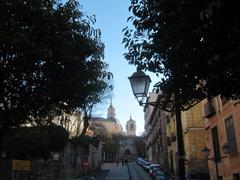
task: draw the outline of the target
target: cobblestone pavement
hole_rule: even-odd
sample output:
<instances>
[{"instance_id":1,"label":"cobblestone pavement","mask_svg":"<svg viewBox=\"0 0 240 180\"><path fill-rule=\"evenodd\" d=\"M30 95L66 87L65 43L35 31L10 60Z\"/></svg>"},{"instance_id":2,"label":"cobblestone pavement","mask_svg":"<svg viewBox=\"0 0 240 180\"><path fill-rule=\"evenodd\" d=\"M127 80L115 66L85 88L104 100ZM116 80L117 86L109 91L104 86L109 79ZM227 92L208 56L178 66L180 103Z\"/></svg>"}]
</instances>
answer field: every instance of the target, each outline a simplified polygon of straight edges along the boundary
<instances>
[{"instance_id":1,"label":"cobblestone pavement","mask_svg":"<svg viewBox=\"0 0 240 180\"><path fill-rule=\"evenodd\" d=\"M111 168L109 172L105 178L105 180L127 180L129 179L129 175L127 166L120 166L120 163L118 167L115 162L115 165L110 166Z\"/></svg>"}]
</instances>

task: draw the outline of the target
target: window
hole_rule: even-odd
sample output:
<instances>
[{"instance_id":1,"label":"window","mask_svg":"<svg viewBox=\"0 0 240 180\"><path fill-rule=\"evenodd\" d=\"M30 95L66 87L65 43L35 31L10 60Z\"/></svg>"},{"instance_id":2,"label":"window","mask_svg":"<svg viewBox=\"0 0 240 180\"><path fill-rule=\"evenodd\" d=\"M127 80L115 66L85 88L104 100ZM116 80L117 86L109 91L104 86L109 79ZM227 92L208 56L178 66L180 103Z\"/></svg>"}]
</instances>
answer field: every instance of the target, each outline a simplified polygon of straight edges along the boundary
<instances>
[{"instance_id":1,"label":"window","mask_svg":"<svg viewBox=\"0 0 240 180\"><path fill-rule=\"evenodd\" d=\"M161 116L161 112L162 111L158 110L158 115L159 119Z\"/></svg>"},{"instance_id":2,"label":"window","mask_svg":"<svg viewBox=\"0 0 240 180\"><path fill-rule=\"evenodd\" d=\"M238 151L237 146L235 131L233 120L233 117L231 116L226 119L225 120L225 124L227 139L228 143L230 147L230 155L236 155Z\"/></svg>"},{"instance_id":3,"label":"window","mask_svg":"<svg viewBox=\"0 0 240 180\"><path fill-rule=\"evenodd\" d=\"M215 109L215 105L213 99L211 99L207 101L204 105L204 115L206 118L210 118L211 116L215 114L216 110Z\"/></svg>"},{"instance_id":4,"label":"window","mask_svg":"<svg viewBox=\"0 0 240 180\"><path fill-rule=\"evenodd\" d=\"M160 137L160 141L159 146L160 151L158 152L163 152L163 146L162 141L162 137Z\"/></svg>"},{"instance_id":5,"label":"window","mask_svg":"<svg viewBox=\"0 0 240 180\"><path fill-rule=\"evenodd\" d=\"M166 118L167 120L167 124L170 123L170 118L167 114Z\"/></svg>"},{"instance_id":6,"label":"window","mask_svg":"<svg viewBox=\"0 0 240 180\"><path fill-rule=\"evenodd\" d=\"M240 180L240 178L239 173L235 173L234 175L233 173L233 180Z\"/></svg>"},{"instance_id":7,"label":"window","mask_svg":"<svg viewBox=\"0 0 240 180\"><path fill-rule=\"evenodd\" d=\"M218 134L217 127L213 127L211 131L212 131L212 139L213 145L214 155L216 162L221 162L221 158L219 145Z\"/></svg>"},{"instance_id":8,"label":"window","mask_svg":"<svg viewBox=\"0 0 240 180\"><path fill-rule=\"evenodd\" d=\"M222 105L226 104L229 100L229 98L225 98L227 97L221 95L221 97Z\"/></svg>"}]
</instances>

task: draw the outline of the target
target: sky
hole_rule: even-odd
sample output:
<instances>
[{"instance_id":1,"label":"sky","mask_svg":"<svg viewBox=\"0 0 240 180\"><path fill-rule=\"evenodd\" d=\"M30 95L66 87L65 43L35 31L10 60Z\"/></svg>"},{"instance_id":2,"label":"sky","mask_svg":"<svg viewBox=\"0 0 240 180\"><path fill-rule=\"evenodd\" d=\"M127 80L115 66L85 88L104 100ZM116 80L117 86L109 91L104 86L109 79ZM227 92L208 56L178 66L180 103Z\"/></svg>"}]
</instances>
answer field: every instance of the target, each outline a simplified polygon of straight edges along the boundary
<instances>
[{"instance_id":1,"label":"sky","mask_svg":"<svg viewBox=\"0 0 240 180\"><path fill-rule=\"evenodd\" d=\"M112 102L116 112L116 117L122 125L124 130L126 130L125 127L127 121L131 118L136 121L137 130L136 128L136 134L139 135L144 131L144 116L143 107L139 106L137 101L134 97L131 88L128 78L130 76L136 71L136 67L132 65L128 64L127 60L123 58L123 54L127 51L122 43L123 35L122 29L127 26L127 18L132 14L127 10L130 4L130 0L79 0L83 12L90 16L95 14L96 18L96 22L94 26L95 28L99 28L101 31L101 38L105 46L105 56L104 60L109 64L109 71L113 73L113 83L114 87L113 91ZM110 98L108 103L105 107L101 109L100 115L103 117L107 117L107 109L110 102ZM152 84L156 83L158 78L153 74L147 73L152 78Z\"/></svg>"}]
</instances>

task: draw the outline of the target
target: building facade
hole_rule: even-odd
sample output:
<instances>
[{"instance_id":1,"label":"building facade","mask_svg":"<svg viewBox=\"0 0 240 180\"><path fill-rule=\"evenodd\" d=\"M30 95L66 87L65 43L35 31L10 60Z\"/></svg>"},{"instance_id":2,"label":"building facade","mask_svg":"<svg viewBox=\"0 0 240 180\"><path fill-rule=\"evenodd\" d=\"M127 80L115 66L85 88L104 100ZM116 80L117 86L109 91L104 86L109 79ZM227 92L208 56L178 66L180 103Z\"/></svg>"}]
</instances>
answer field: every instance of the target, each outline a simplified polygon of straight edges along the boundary
<instances>
[{"instance_id":1,"label":"building facade","mask_svg":"<svg viewBox=\"0 0 240 180\"><path fill-rule=\"evenodd\" d=\"M89 128L93 127L102 127L103 125L105 133L109 135L116 134L122 134L123 132L122 126L121 125L116 117L115 109L112 104L112 102L111 102L108 108L107 118L97 117L92 117L89 121Z\"/></svg>"},{"instance_id":2,"label":"building facade","mask_svg":"<svg viewBox=\"0 0 240 180\"><path fill-rule=\"evenodd\" d=\"M175 116L174 112L170 112L172 113L167 113L166 119L167 119L166 125L167 141L167 146L168 156L169 164L170 170L169 168L169 173L173 175L177 175L178 173L178 154L177 139L176 122Z\"/></svg>"},{"instance_id":3,"label":"building facade","mask_svg":"<svg viewBox=\"0 0 240 180\"><path fill-rule=\"evenodd\" d=\"M156 163L159 163L164 170L169 171L169 165L167 155L167 143L166 122L166 117L167 117L165 112L157 107L154 107L150 105L146 105L144 109L145 115L145 125L146 137L145 135L146 142L146 146L147 156L148 160L152 161ZM157 94L153 92L149 94L148 102L154 102L157 100L162 100L160 99L164 97L160 94Z\"/></svg>"},{"instance_id":4,"label":"building facade","mask_svg":"<svg viewBox=\"0 0 240 180\"><path fill-rule=\"evenodd\" d=\"M205 139L204 120L202 117L202 107L201 103L199 103L187 110L181 112L181 117L183 133L183 137L185 156L184 155L185 161L185 170L187 175L192 174L200 174L208 176L208 170L207 161L203 155L202 150L205 146ZM178 148L177 139L176 120L174 112L169 112L167 118L167 125L168 149L168 155L170 166L170 173L177 176L179 170L178 165Z\"/></svg>"},{"instance_id":5,"label":"building facade","mask_svg":"<svg viewBox=\"0 0 240 180\"><path fill-rule=\"evenodd\" d=\"M107 161L109 162L116 161L118 157L117 156L118 153L116 147L117 147L117 143L109 141L109 139L110 137L115 135L119 136L123 134L122 126L121 125L116 117L115 109L112 104L112 102L111 102L108 108L107 118L98 117L94 117L89 120L89 130L94 129L94 131L98 131L98 134L100 134L108 139L106 142L102 141L103 145L102 150L102 161ZM115 148L109 149L109 142Z\"/></svg>"},{"instance_id":6,"label":"building facade","mask_svg":"<svg viewBox=\"0 0 240 180\"><path fill-rule=\"evenodd\" d=\"M144 109L144 113L145 127L144 125L145 132L145 136L146 152L146 156L147 160L152 161L153 161L153 144L152 146L153 138L153 133L152 135L153 127L151 122L152 120L152 115L155 107L146 105ZM157 94L156 93L150 92L148 97L147 102L151 102L156 101L157 98Z\"/></svg>"},{"instance_id":7,"label":"building facade","mask_svg":"<svg viewBox=\"0 0 240 180\"><path fill-rule=\"evenodd\" d=\"M183 136L185 152L185 164L186 174L200 174L203 176L207 177L209 173L208 170L208 166L207 161L202 152L202 150L205 146L205 134L204 123L204 119L202 116L202 107L201 103L199 103L194 106L186 111L182 112L181 111L181 116L183 131Z\"/></svg>"},{"instance_id":8,"label":"building facade","mask_svg":"<svg viewBox=\"0 0 240 180\"><path fill-rule=\"evenodd\" d=\"M218 96L209 100L205 99L202 104L204 110L203 115L205 118L205 122L206 142L207 146L210 150L210 154L208 163L211 179L217 179L217 173L219 179L230 180L240 180L240 174L239 176L240 170L240 105L233 101L225 98L225 97ZM222 147L225 145L226 142L230 148L229 154L224 154Z\"/></svg>"},{"instance_id":9,"label":"building facade","mask_svg":"<svg viewBox=\"0 0 240 180\"><path fill-rule=\"evenodd\" d=\"M160 164L163 169L173 175L178 175L178 161L179 157L178 154L177 133L176 120L174 112L170 112L164 111L164 107L159 108L150 105L146 105L144 109L145 115L145 131L146 135L145 137L147 157L149 161L152 161ZM208 175L208 167L207 161L201 151L205 146L205 138L204 119L202 116L202 107L201 103L200 103L181 113L181 116L183 132L183 136L185 155L185 164L186 174L204 174ZM148 98L148 102L162 102L166 99L163 95L154 93L150 93Z\"/></svg>"}]
</instances>

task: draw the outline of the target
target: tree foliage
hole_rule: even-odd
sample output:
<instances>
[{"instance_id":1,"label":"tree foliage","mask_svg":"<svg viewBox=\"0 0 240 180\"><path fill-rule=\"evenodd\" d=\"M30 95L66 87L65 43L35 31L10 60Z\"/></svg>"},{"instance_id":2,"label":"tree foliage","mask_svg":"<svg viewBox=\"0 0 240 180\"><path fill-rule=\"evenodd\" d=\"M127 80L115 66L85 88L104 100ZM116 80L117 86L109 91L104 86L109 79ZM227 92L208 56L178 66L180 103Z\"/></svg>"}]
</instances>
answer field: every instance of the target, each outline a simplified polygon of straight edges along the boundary
<instances>
[{"instance_id":1,"label":"tree foliage","mask_svg":"<svg viewBox=\"0 0 240 180\"><path fill-rule=\"evenodd\" d=\"M93 105L100 102L102 94L108 89L110 85L107 81L113 76L107 70L108 65L102 60L104 56L104 45L101 41L101 31L90 26L95 22L95 18L86 16L79 10L79 4L74 0L70 0L63 4L56 0L20 0L16 1L6 0L2 0L0 4L0 105L0 131L2 137L8 128L14 126L35 121L37 124L44 125L51 123L52 117L61 114L63 111L68 113L77 110L81 110L87 112L92 109Z\"/></svg>"},{"instance_id":2,"label":"tree foliage","mask_svg":"<svg viewBox=\"0 0 240 180\"><path fill-rule=\"evenodd\" d=\"M46 127L32 127L16 128L10 129L6 135L2 143L1 147L5 152L6 150L7 158L12 159L10 158L23 159L27 159L32 158L30 159L39 158L47 159L51 157L50 156L51 152L61 152L64 148L68 140L68 133L63 127L59 126L50 126Z\"/></svg>"},{"instance_id":3,"label":"tree foliage","mask_svg":"<svg viewBox=\"0 0 240 180\"><path fill-rule=\"evenodd\" d=\"M131 4L129 8L133 15L128 19L133 23L133 28L128 27L124 28L124 37L123 42L128 50L128 52L124 54L129 63L137 65L142 69L148 70L164 76L156 86L163 91L170 92L177 92L182 106L190 104L207 96L212 96L221 95L238 99L240 90L239 82L240 72L239 54L240 50L240 16L236 2L231 1L215 0L194 1L188 0L131 0Z\"/></svg>"}]
</instances>

